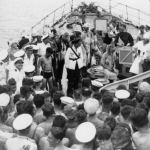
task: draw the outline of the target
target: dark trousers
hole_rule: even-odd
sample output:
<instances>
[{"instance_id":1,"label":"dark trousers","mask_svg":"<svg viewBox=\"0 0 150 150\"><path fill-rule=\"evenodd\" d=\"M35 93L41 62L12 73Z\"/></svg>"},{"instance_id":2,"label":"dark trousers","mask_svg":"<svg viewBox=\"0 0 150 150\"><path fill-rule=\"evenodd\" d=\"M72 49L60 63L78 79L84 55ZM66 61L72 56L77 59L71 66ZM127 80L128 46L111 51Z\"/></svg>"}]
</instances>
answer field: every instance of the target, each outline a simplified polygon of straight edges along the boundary
<instances>
[{"instance_id":1,"label":"dark trousers","mask_svg":"<svg viewBox=\"0 0 150 150\"><path fill-rule=\"evenodd\" d=\"M150 69L150 60L144 60L144 63L142 64L143 70L143 72L149 71ZM149 83L150 83L150 77L148 78L144 79Z\"/></svg>"},{"instance_id":2,"label":"dark trousers","mask_svg":"<svg viewBox=\"0 0 150 150\"><path fill-rule=\"evenodd\" d=\"M65 61L64 62L64 58L63 60L58 60L58 66L56 74L56 82L60 83L59 84L60 90L62 89L61 81L63 73L63 69Z\"/></svg>"},{"instance_id":3,"label":"dark trousers","mask_svg":"<svg viewBox=\"0 0 150 150\"><path fill-rule=\"evenodd\" d=\"M67 72L68 76L67 74L68 82L68 86L67 93L69 96L73 94L73 89L78 89L78 85L80 80L80 70L77 63L76 64L75 70L69 69L67 69Z\"/></svg>"}]
</instances>

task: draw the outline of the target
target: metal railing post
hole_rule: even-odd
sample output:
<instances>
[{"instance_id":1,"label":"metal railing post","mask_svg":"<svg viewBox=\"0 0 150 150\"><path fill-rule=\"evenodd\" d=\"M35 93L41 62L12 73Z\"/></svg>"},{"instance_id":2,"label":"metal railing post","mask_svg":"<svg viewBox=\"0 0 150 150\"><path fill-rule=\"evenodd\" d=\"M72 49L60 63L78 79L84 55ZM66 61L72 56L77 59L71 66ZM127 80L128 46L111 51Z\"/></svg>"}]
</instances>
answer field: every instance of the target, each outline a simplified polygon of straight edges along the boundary
<instances>
[{"instance_id":1,"label":"metal railing post","mask_svg":"<svg viewBox=\"0 0 150 150\"><path fill-rule=\"evenodd\" d=\"M54 12L53 24L54 26L55 17L56 9Z\"/></svg>"},{"instance_id":2,"label":"metal railing post","mask_svg":"<svg viewBox=\"0 0 150 150\"><path fill-rule=\"evenodd\" d=\"M63 18L65 7L66 4L64 4L62 15Z\"/></svg>"},{"instance_id":3,"label":"metal railing post","mask_svg":"<svg viewBox=\"0 0 150 150\"><path fill-rule=\"evenodd\" d=\"M44 22L43 31L43 35L44 33L45 23L45 19L44 18Z\"/></svg>"},{"instance_id":4,"label":"metal railing post","mask_svg":"<svg viewBox=\"0 0 150 150\"><path fill-rule=\"evenodd\" d=\"M109 12L111 15L111 0L109 0Z\"/></svg>"},{"instance_id":5,"label":"metal railing post","mask_svg":"<svg viewBox=\"0 0 150 150\"><path fill-rule=\"evenodd\" d=\"M126 9L127 19L128 21L128 6L126 4Z\"/></svg>"},{"instance_id":6,"label":"metal railing post","mask_svg":"<svg viewBox=\"0 0 150 150\"><path fill-rule=\"evenodd\" d=\"M139 27L140 25L140 10L138 10L138 15Z\"/></svg>"}]
</instances>

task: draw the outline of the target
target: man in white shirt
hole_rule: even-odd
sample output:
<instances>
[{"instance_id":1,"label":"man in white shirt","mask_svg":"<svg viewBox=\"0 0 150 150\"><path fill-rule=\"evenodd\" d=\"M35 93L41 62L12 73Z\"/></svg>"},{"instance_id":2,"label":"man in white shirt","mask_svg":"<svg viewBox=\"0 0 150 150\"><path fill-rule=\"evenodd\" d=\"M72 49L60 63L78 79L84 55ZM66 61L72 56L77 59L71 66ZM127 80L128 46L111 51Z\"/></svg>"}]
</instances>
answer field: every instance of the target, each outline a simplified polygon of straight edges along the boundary
<instances>
[{"instance_id":1,"label":"man in white shirt","mask_svg":"<svg viewBox=\"0 0 150 150\"><path fill-rule=\"evenodd\" d=\"M73 87L74 89L78 89L78 85L80 78L80 70L83 66L83 55L82 50L80 46L81 44L81 39L79 38L74 37L76 36L71 36L71 38L70 36L71 42L73 46L73 47L68 48L68 49L65 56L65 65L67 69L68 77L68 86L67 95L72 94L73 90L72 92Z\"/></svg>"},{"instance_id":2,"label":"man in white shirt","mask_svg":"<svg viewBox=\"0 0 150 150\"><path fill-rule=\"evenodd\" d=\"M38 43L39 49L38 55L39 54L41 56L45 55L46 51L47 48L50 47L49 38L48 40L49 35L47 34L43 36L42 39L43 42L39 44Z\"/></svg>"},{"instance_id":3,"label":"man in white shirt","mask_svg":"<svg viewBox=\"0 0 150 150\"><path fill-rule=\"evenodd\" d=\"M18 131L18 136L14 138L8 139L6 142L6 149L9 150L37 150L37 144L36 146L35 141L27 137L30 131L30 127L33 121L33 118L28 114L24 114L20 115L15 119L13 123L13 127Z\"/></svg>"},{"instance_id":4,"label":"man in white shirt","mask_svg":"<svg viewBox=\"0 0 150 150\"><path fill-rule=\"evenodd\" d=\"M25 74L23 68L23 64L24 62L22 58L21 57L17 58L14 60L14 67L15 65L14 70L13 68L11 72L10 70L9 79L12 78L14 78L17 84L17 92L20 93L20 88L22 85L22 81L25 76Z\"/></svg>"},{"instance_id":5,"label":"man in white shirt","mask_svg":"<svg viewBox=\"0 0 150 150\"><path fill-rule=\"evenodd\" d=\"M24 48L25 50L25 54L26 52L24 59L24 67L28 65L33 65L35 57L34 59L33 48L31 45L29 45Z\"/></svg>"}]
</instances>

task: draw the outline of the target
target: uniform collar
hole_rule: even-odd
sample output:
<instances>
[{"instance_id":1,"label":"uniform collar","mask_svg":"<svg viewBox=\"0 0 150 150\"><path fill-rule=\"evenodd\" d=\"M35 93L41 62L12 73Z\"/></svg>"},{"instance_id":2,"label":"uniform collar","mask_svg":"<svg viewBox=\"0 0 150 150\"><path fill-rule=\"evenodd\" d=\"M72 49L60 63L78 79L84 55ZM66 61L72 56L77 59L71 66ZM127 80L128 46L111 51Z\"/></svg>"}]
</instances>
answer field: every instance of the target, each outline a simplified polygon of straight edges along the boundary
<instances>
[{"instance_id":1,"label":"uniform collar","mask_svg":"<svg viewBox=\"0 0 150 150\"><path fill-rule=\"evenodd\" d=\"M20 72L24 69L22 69L19 71L15 66L15 71L18 71Z\"/></svg>"},{"instance_id":2,"label":"uniform collar","mask_svg":"<svg viewBox=\"0 0 150 150\"><path fill-rule=\"evenodd\" d=\"M17 137L23 139L28 139L26 140L30 139L26 136L23 136L17 135Z\"/></svg>"},{"instance_id":3,"label":"uniform collar","mask_svg":"<svg viewBox=\"0 0 150 150\"><path fill-rule=\"evenodd\" d=\"M21 139L25 139L31 141L29 142L35 143L35 141L34 140L27 137L28 136L23 136L17 135L17 138Z\"/></svg>"}]
</instances>

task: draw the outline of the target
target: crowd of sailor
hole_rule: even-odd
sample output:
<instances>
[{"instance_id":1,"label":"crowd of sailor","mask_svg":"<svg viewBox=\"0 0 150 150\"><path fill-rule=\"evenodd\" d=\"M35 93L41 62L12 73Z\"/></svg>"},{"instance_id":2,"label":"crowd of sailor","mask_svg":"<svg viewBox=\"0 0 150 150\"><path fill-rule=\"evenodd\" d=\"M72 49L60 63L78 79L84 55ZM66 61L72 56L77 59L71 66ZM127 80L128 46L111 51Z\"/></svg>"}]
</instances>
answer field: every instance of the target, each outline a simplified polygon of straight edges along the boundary
<instances>
[{"instance_id":1,"label":"crowd of sailor","mask_svg":"<svg viewBox=\"0 0 150 150\"><path fill-rule=\"evenodd\" d=\"M118 74L121 73L122 66L119 62L119 50L123 47L129 48L133 51L135 59L129 71L134 75L149 70L150 46L149 42L150 36L150 26L140 26L138 36L135 40L128 31L127 27L113 18L108 25L107 32L103 33L94 29L90 29L90 24L86 23L84 25L77 23L81 28L72 29L72 25L68 25L68 30L72 31L71 33L66 31L60 34L56 29L53 29L50 34L41 35L37 33L32 35L32 38L30 39L23 35L21 41L11 43L9 49L0 51L0 150L73 150L71 149L81 150L150 150L150 144L149 140L150 136L150 128L149 124L150 118L149 112L150 108L150 86L147 80L140 82L137 88L129 89L124 85L119 85L114 94L106 89L100 90L101 84L96 84L91 79L87 73L87 69L95 65L101 65L104 69L105 76L110 82L114 82L118 80ZM66 85L66 91L63 89Z\"/></svg>"}]
</instances>

